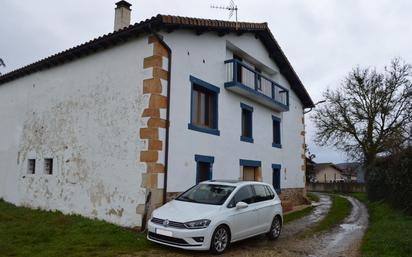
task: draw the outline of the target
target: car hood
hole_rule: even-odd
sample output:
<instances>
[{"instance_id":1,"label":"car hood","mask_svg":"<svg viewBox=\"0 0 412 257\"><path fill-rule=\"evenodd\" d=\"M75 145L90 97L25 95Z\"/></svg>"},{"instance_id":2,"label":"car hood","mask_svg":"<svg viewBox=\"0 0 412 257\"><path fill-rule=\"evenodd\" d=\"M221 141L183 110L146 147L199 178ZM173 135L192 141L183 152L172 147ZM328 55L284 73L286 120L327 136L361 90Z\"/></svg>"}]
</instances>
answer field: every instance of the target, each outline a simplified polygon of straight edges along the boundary
<instances>
[{"instance_id":1,"label":"car hood","mask_svg":"<svg viewBox=\"0 0 412 257\"><path fill-rule=\"evenodd\" d=\"M222 207L218 205L203 204L181 201L173 200L157 209L153 213L153 217L161 219L167 219L172 221L181 222L187 222L202 219L208 218L214 214L218 210Z\"/></svg>"}]
</instances>

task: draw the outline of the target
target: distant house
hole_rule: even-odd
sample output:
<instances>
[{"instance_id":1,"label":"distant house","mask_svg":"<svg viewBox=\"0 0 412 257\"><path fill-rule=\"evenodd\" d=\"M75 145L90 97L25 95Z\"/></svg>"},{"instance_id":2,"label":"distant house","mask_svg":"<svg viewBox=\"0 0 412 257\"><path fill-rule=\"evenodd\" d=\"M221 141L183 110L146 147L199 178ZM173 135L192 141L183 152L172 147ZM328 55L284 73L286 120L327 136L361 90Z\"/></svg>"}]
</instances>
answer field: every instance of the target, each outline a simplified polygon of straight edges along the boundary
<instances>
[{"instance_id":1,"label":"distant house","mask_svg":"<svg viewBox=\"0 0 412 257\"><path fill-rule=\"evenodd\" d=\"M338 167L332 163L318 163L314 165L314 169L315 177L314 182L323 183L332 183L337 182L346 181L346 179L343 171Z\"/></svg>"},{"instance_id":2,"label":"distant house","mask_svg":"<svg viewBox=\"0 0 412 257\"><path fill-rule=\"evenodd\" d=\"M346 162L348 163L344 163L336 164L336 166L342 170L344 175L347 179L349 181L353 182L364 183L364 173L363 168L360 162Z\"/></svg>"}]
</instances>

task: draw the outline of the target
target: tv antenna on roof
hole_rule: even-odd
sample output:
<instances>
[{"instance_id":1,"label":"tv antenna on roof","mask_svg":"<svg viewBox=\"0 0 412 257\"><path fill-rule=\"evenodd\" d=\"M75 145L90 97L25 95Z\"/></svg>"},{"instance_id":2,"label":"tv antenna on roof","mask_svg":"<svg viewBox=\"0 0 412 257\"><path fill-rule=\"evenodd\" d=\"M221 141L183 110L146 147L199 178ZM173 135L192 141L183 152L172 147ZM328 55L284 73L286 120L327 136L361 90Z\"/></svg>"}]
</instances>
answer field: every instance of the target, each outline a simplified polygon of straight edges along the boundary
<instances>
[{"instance_id":1,"label":"tv antenna on roof","mask_svg":"<svg viewBox=\"0 0 412 257\"><path fill-rule=\"evenodd\" d=\"M228 6L221 6L211 5L211 7L209 8L215 9L219 9L228 10L229 12L229 20L233 15L235 12L236 28L238 28L238 8L236 4L235 4L233 0L230 0L230 2Z\"/></svg>"}]
</instances>

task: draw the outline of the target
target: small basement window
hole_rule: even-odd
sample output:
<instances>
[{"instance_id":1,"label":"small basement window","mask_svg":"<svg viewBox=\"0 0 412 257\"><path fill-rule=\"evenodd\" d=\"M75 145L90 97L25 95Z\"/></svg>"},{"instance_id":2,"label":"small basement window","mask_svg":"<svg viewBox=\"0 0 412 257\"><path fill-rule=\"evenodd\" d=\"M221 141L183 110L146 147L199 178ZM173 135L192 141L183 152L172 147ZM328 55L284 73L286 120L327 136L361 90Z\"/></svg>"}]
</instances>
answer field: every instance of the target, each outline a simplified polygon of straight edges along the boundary
<instances>
[{"instance_id":1,"label":"small basement window","mask_svg":"<svg viewBox=\"0 0 412 257\"><path fill-rule=\"evenodd\" d=\"M27 168L27 173L30 174L35 174L35 168L36 160L34 159L28 159Z\"/></svg>"},{"instance_id":2,"label":"small basement window","mask_svg":"<svg viewBox=\"0 0 412 257\"><path fill-rule=\"evenodd\" d=\"M49 175L53 174L53 159L51 158L45 158L44 161L44 172L45 174L49 174Z\"/></svg>"}]
</instances>

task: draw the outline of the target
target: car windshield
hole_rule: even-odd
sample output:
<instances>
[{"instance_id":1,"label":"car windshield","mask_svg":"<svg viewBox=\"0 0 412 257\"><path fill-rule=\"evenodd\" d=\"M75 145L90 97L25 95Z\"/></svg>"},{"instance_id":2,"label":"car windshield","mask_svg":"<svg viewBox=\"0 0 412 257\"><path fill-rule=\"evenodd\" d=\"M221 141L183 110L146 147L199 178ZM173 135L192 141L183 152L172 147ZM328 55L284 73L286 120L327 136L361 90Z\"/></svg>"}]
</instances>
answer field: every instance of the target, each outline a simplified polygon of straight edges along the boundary
<instances>
[{"instance_id":1,"label":"car windshield","mask_svg":"<svg viewBox=\"0 0 412 257\"><path fill-rule=\"evenodd\" d=\"M217 205L222 205L228 197L233 191L235 187L233 186L222 185L212 184L198 184L182 194L175 200L206 204Z\"/></svg>"}]
</instances>

